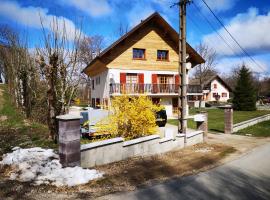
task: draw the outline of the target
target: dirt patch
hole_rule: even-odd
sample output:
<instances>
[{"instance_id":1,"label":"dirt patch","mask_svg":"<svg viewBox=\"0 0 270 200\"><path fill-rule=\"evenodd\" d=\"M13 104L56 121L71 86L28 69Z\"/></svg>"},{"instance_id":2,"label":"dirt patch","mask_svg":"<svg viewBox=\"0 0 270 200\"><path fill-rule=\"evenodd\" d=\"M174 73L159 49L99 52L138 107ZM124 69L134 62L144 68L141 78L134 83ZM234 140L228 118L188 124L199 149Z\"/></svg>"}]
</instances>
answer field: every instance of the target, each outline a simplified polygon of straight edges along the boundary
<instances>
[{"instance_id":1,"label":"dirt patch","mask_svg":"<svg viewBox=\"0 0 270 200\"><path fill-rule=\"evenodd\" d=\"M123 161L102 166L95 168L106 173L102 179L93 181L87 184L69 188L59 188L48 186L33 186L29 184L23 185L15 181L6 181L9 183L6 189L4 184L0 185L0 189L6 192L0 192L0 197L2 195L11 194L15 190L27 190L31 191L31 195L39 193L46 193L46 198L50 198L57 193L62 195L67 194L74 199L77 198L93 198L115 192L130 191L175 177L177 177L189 175L204 171L217 165L226 154L236 151L232 147L220 144L211 144L211 145L204 143L176 151L171 152L160 155L148 157L139 157ZM7 169L2 171L2 176L8 173ZM40 195L38 195L38 199L40 199Z\"/></svg>"}]
</instances>

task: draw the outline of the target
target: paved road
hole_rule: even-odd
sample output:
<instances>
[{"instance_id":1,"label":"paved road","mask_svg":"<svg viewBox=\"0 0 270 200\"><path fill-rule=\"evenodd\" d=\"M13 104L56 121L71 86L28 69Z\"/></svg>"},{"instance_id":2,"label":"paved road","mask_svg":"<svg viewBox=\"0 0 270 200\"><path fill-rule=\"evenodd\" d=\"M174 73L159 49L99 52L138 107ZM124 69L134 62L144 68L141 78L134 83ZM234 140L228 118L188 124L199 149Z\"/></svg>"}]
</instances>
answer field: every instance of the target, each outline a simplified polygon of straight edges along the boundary
<instances>
[{"instance_id":1,"label":"paved road","mask_svg":"<svg viewBox=\"0 0 270 200\"><path fill-rule=\"evenodd\" d=\"M143 189L138 190L133 192L111 195L100 198L100 199L119 200L117 199L133 200L137 199L144 200L157 200L182 199L189 200L205 199L209 200L214 199L227 199L244 200L270 199L270 143L256 148L247 154L238 159L224 165L200 174L172 180Z\"/></svg>"}]
</instances>

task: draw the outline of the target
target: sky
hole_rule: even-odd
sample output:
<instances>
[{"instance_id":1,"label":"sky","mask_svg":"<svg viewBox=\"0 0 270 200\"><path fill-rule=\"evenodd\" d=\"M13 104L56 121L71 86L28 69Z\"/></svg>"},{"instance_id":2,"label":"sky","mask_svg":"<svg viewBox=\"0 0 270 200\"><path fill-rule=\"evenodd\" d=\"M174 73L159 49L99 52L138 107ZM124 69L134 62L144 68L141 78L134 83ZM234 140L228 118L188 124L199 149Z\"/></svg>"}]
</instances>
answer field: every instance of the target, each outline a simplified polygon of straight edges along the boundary
<instances>
[{"instance_id":1,"label":"sky","mask_svg":"<svg viewBox=\"0 0 270 200\"><path fill-rule=\"evenodd\" d=\"M118 30L119 25L128 26L129 29L156 11L176 30L178 30L178 10L177 6L172 6L178 0L0 0L0 25L7 24L29 39L29 47L34 48L41 44L42 32L42 27L40 21L42 19L44 28L48 30L53 19L64 21L68 34L70 40L76 31L82 28L84 36L102 35L104 38L105 47L109 45L119 37ZM254 59L252 60L239 48L213 16L205 5L202 0L193 0L193 2L187 6L187 40L190 45L195 48L199 43L205 43L216 51L218 57L216 69L223 74L227 74L234 68L244 63L248 65L251 70L258 73L262 76L270 75L270 0L205 0L210 7L223 23L227 29L234 37L245 51Z\"/></svg>"}]
</instances>

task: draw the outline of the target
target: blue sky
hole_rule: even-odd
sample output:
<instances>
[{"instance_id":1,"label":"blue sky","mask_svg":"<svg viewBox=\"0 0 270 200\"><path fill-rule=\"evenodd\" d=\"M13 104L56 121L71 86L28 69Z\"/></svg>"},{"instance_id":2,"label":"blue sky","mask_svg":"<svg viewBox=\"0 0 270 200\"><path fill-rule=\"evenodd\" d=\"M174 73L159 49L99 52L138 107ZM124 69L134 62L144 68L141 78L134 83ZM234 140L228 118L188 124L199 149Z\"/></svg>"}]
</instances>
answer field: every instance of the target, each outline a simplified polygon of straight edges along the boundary
<instances>
[{"instance_id":1,"label":"blue sky","mask_svg":"<svg viewBox=\"0 0 270 200\"><path fill-rule=\"evenodd\" d=\"M83 25L83 33L86 35L94 35L98 34L104 36L105 40L105 47L118 38L117 29L120 23L132 27L157 10L177 31L178 29L178 12L177 7L170 8L170 6L178 0L169 0L0 0L0 24L8 24L17 30L22 34L27 34L30 41L30 47L33 48L37 45L40 45L41 32L40 15L43 20L45 28L48 28L52 19L56 17L60 20L64 20L70 34L74 29L78 29L81 21ZM194 47L201 42L206 43L214 49L215 49L219 56L217 68L220 73L228 73L232 68L237 66L243 62L247 63L252 70L264 74L270 72L270 0L205 0L223 22L227 28L243 47L256 61L260 67L255 64L250 59L243 55L239 48L222 28L207 9L201 0L194 0L194 2L188 6L187 15L187 41ZM229 43L230 48L224 43L206 21L203 16L207 18L219 33ZM197 10L196 6L199 8L200 12Z\"/></svg>"}]
</instances>

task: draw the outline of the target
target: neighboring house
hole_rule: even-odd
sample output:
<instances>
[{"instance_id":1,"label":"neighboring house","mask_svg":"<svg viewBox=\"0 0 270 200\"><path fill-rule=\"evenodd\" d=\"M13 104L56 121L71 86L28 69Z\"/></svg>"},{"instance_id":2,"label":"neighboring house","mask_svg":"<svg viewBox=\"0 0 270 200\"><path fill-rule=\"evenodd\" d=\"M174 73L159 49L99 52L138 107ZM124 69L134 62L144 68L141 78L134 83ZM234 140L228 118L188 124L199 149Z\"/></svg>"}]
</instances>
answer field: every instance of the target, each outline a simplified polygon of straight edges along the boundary
<instances>
[{"instance_id":1,"label":"neighboring house","mask_svg":"<svg viewBox=\"0 0 270 200\"><path fill-rule=\"evenodd\" d=\"M108 106L112 97L125 94L132 95L140 95L145 94L152 98L152 102L163 104L166 109L168 117L171 117L177 113L178 101L178 86L180 82L178 72L178 34L158 13L154 13L110 46L106 49L98 56L85 68L83 72L90 76L92 80L91 87L91 99L93 108L101 105ZM187 43L187 70L199 64L204 62L204 59Z\"/></svg>"},{"instance_id":2,"label":"neighboring house","mask_svg":"<svg viewBox=\"0 0 270 200\"><path fill-rule=\"evenodd\" d=\"M202 81L203 91L200 93L189 93L189 95L188 99L190 102L193 101L203 100L204 101L216 101L227 102L227 101L230 97L230 92L232 91L228 84L224 81L217 75L213 75L208 77L207 77ZM189 86L196 86L200 85L200 80L198 79L191 79L189 84L191 85Z\"/></svg>"}]
</instances>

